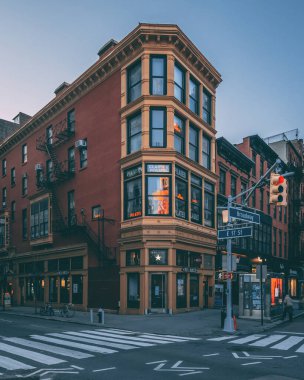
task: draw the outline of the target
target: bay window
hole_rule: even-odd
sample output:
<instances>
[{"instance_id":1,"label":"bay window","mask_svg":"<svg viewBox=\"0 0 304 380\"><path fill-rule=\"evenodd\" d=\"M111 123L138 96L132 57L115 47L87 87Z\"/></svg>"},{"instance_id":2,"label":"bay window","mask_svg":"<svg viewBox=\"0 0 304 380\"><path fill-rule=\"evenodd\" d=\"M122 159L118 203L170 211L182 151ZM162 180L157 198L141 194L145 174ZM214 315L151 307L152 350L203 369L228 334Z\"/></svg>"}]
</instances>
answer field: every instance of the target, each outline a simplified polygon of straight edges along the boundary
<instances>
[{"instance_id":1,"label":"bay window","mask_svg":"<svg viewBox=\"0 0 304 380\"><path fill-rule=\"evenodd\" d=\"M177 166L176 165L175 172L175 216L179 218L186 219L188 218L188 172L183 169Z\"/></svg>"},{"instance_id":2,"label":"bay window","mask_svg":"<svg viewBox=\"0 0 304 380\"><path fill-rule=\"evenodd\" d=\"M185 102L185 73L183 69L176 63L175 62L174 69L174 95L176 99L183 103Z\"/></svg>"},{"instance_id":3,"label":"bay window","mask_svg":"<svg viewBox=\"0 0 304 380\"><path fill-rule=\"evenodd\" d=\"M150 94L153 95L166 95L167 89L167 74L166 76L167 67L166 56L151 56L150 65Z\"/></svg>"},{"instance_id":4,"label":"bay window","mask_svg":"<svg viewBox=\"0 0 304 380\"><path fill-rule=\"evenodd\" d=\"M191 111L197 114L198 114L199 110L199 84L191 77L190 76L189 87L189 107Z\"/></svg>"},{"instance_id":5,"label":"bay window","mask_svg":"<svg viewBox=\"0 0 304 380\"><path fill-rule=\"evenodd\" d=\"M182 154L184 154L185 148L185 122L183 119L176 115L174 115L174 144L175 150Z\"/></svg>"},{"instance_id":6,"label":"bay window","mask_svg":"<svg viewBox=\"0 0 304 380\"><path fill-rule=\"evenodd\" d=\"M133 101L137 99L137 98L141 96L141 61L137 61L137 62L132 65L132 66L128 68L127 73L127 91L128 103Z\"/></svg>"},{"instance_id":7,"label":"bay window","mask_svg":"<svg viewBox=\"0 0 304 380\"><path fill-rule=\"evenodd\" d=\"M138 166L125 170L124 175L124 219L129 219L142 216L142 166Z\"/></svg>"},{"instance_id":8,"label":"bay window","mask_svg":"<svg viewBox=\"0 0 304 380\"><path fill-rule=\"evenodd\" d=\"M159 147L161 148L166 147L166 135L167 131L166 124L167 120L166 113L166 108L154 108L154 107L150 109L150 147Z\"/></svg>"},{"instance_id":9,"label":"bay window","mask_svg":"<svg viewBox=\"0 0 304 380\"><path fill-rule=\"evenodd\" d=\"M207 124L211 125L211 103L212 97L210 93L205 89L203 91L203 122L204 120Z\"/></svg>"},{"instance_id":10,"label":"bay window","mask_svg":"<svg viewBox=\"0 0 304 380\"><path fill-rule=\"evenodd\" d=\"M146 215L160 215L167 216L171 215L171 204L170 200L171 192L171 176L167 175L157 175L157 173L166 173L171 174L171 164L146 164L146 173L154 173L154 175L146 175Z\"/></svg>"},{"instance_id":11,"label":"bay window","mask_svg":"<svg viewBox=\"0 0 304 380\"><path fill-rule=\"evenodd\" d=\"M203 158L203 166L208 169L210 170L211 168L211 139L209 136L203 135L203 150L202 154Z\"/></svg>"},{"instance_id":12,"label":"bay window","mask_svg":"<svg viewBox=\"0 0 304 380\"><path fill-rule=\"evenodd\" d=\"M201 223L202 221L202 179L192 174L191 177L191 221L197 223Z\"/></svg>"},{"instance_id":13,"label":"bay window","mask_svg":"<svg viewBox=\"0 0 304 380\"><path fill-rule=\"evenodd\" d=\"M141 149L141 142L142 138L141 137L142 127L141 114L130 116L132 117L128 118L127 127L127 152L128 154L132 153Z\"/></svg>"},{"instance_id":14,"label":"bay window","mask_svg":"<svg viewBox=\"0 0 304 380\"><path fill-rule=\"evenodd\" d=\"M214 208L215 206L214 185L210 183L205 181L204 186L204 225L213 228L215 224L214 218L215 216Z\"/></svg>"},{"instance_id":15,"label":"bay window","mask_svg":"<svg viewBox=\"0 0 304 380\"><path fill-rule=\"evenodd\" d=\"M199 146L199 131L192 125L190 125L189 134L189 158L196 162L199 162L198 152Z\"/></svg>"}]
</instances>

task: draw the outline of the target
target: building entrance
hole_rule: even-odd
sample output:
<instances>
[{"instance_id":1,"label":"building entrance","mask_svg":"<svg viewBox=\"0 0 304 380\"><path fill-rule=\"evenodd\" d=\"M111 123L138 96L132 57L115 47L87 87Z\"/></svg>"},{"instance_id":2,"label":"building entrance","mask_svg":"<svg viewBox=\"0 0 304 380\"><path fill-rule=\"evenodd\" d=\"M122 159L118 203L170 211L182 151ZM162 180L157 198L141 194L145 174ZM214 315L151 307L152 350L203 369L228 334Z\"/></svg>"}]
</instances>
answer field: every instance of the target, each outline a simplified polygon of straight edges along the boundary
<instances>
[{"instance_id":1,"label":"building entrance","mask_svg":"<svg viewBox=\"0 0 304 380\"><path fill-rule=\"evenodd\" d=\"M150 279L150 306L151 312L157 312L164 313L166 312L167 302L167 275L164 273L152 273Z\"/></svg>"}]
</instances>

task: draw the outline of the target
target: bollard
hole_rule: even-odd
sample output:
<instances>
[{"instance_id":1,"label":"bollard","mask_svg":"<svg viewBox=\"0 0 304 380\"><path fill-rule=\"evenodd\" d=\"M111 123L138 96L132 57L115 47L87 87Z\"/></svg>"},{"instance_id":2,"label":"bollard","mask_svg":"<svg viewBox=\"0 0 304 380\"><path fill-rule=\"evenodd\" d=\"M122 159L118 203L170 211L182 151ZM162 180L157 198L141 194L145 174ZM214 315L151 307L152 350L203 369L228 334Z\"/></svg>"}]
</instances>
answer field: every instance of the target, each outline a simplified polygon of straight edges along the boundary
<instances>
[{"instance_id":1,"label":"bollard","mask_svg":"<svg viewBox=\"0 0 304 380\"><path fill-rule=\"evenodd\" d=\"M90 309L90 322L93 323L94 322L93 317L93 309Z\"/></svg>"}]
</instances>

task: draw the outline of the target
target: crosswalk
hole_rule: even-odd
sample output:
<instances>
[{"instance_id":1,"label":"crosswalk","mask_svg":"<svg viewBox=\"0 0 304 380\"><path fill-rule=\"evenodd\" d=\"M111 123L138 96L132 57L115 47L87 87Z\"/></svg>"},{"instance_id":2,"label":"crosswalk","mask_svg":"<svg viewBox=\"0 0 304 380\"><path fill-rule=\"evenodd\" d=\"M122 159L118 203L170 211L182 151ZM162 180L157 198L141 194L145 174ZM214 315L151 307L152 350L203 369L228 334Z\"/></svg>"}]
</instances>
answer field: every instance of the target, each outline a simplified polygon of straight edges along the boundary
<instances>
[{"instance_id":1,"label":"crosswalk","mask_svg":"<svg viewBox=\"0 0 304 380\"><path fill-rule=\"evenodd\" d=\"M294 333L295 335L291 332L278 332L270 335L264 334L251 334L243 337L233 336L229 335L212 338L207 339L207 341L220 342L224 342L228 344L242 345L246 345L254 347L268 348L285 351L292 350L297 353L304 353L304 333L302 334Z\"/></svg>"},{"instance_id":2,"label":"crosswalk","mask_svg":"<svg viewBox=\"0 0 304 380\"><path fill-rule=\"evenodd\" d=\"M90 358L97 355L103 355L112 354L124 351L153 347L153 346L187 342L188 341L200 340L200 338L194 338L172 335L150 334L117 329L86 329L78 331L66 331L58 333L47 333L43 335L34 334L24 338L16 337L1 337L0 342L0 371L34 370L40 366L59 366L73 360L78 360Z\"/></svg>"}]
</instances>

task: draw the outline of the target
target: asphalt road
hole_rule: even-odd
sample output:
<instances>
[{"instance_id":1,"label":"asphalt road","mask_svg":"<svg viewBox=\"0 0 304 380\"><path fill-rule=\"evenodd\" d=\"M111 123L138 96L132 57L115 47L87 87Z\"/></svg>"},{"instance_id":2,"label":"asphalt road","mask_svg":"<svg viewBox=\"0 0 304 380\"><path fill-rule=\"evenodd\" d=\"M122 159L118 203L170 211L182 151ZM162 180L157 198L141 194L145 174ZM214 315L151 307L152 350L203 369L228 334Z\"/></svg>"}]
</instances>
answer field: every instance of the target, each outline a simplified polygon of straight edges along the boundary
<instances>
[{"instance_id":1,"label":"asphalt road","mask_svg":"<svg viewBox=\"0 0 304 380\"><path fill-rule=\"evenodd\" d=\"M175 336L139 333L113 329L104 329L76 324L17 316L0 313L0 379L17 378L61 379L66 380L77 378L82 379L178 379L188 375L193 379L228 379L277 380L304 379L304 340L303 317L291 323L286 323L278 328L257 334L233 336L224 333L218 336L205 336L201 338L180 337L177 330Z\"/></svg>"}]
</instances>

